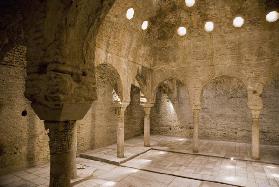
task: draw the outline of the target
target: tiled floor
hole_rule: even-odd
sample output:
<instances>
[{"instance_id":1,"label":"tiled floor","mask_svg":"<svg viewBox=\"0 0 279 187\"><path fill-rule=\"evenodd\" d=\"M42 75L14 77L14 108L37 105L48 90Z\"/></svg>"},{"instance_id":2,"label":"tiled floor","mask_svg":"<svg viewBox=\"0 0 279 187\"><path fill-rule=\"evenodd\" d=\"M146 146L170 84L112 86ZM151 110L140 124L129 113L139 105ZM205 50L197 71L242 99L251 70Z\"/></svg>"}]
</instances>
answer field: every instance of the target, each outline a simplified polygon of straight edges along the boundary
<instances>
[{"instance_id":1,"label":"tiled floor","mask_svg":"<svg viewBox=\"0 0 279 187\"><path fill-rule=\"evenodd\" d=\"M123 158L117 158L116 153L117 148L116 144L112 145L106 147L88 151L84 153L80 154L80 157L94 160L99 161L105 161L105 162L118 165L127 161L151 149L150 147L145 147L143 146L142 137L137 137L132 139L125 141L125 157Z\"/></svg>"},{"instance_id":2,"label":"tiled floor","mask_svg":"<svg viewBox=\"0 0 279 187\"><path fill-rule=\"evenodd\" d=\"M225 185L217 183L195 180L167 175L133 169L109 164L97 161L94 161L86 159L78 158L78 166L84 169L79 169L79 176L86 175L90 172L90 177L85 178L81 181L71 183L76 187L95 187L103 186L132 187L147 187L145 186L154 187L216 187L228 187L231 185ZM23 171L0 177L0 187L47 187L49 178L49 165L28 169Z\"/></svg>"},{"instance_id":3,"label":"tiled floor","mask_svg":"<svg viewBox=\"0 0 279 187\"><path fill-rule=\"evenodd\" d=\"M200 143L200 155L196 155L192 153L192 148L191 141L183 138L160 136L151 136L151 148L147 148L143 147L143 137L134 138L125 142L125 149L126 159L116 159L116 145L109 146L105 148L87 152L86 154L92 155L115 164L120 164L120 166L113 165L107 163L80 158L77 159L78 165L78 172L79 178L71 182L74 186L81 187L107 186L132 187L158 186L162 187L166 186L191 187L222 187L234 185L253 187L272 187L279 186L279 147L273 146L261 146L262 158L260 162L251 161L250 156L250 148L249 144L244 144L228 142L210 141L202 140ZM0 177L0 187L44 187L48 186L49 176L49 165L44 165ZM234 160L229 159L233 156ZM276 163L270 164L264 162Z\"/></svg>"},{"instance_id":4,"label":"tiled floor","mask_svg":"<svg viewBox=\"0 0 279 187\"><path fill-rule=\"evenodd\" d=\"M229 158L234 157L235 159L246 160L251 160L251 145L252 144L221 141L205 140L200 140L199 145L199 154L215 156ZM185 153L192 153L192 143L191 139L163 136L156 135L151 137L151 143L152 148L163 150L174 151ZM260 145L261 158L260 161L270 163L279 164L279 146Z\"/></svg>"},{"instance_id":5,"label":"tiled floor","mask_svg":"<svg viewBox=\"0 0 279 187\"><path fill-rule=\"evenodd\" d=\"M3 176L0 176L0 187L47 187L49 183L49 164L45 165L35 167ZM82 180L91 176L98 169L95 167L91 167L87 164L87 160L89 164L93 161L77 158L77 167L78 177L70 182L75 183L76 183Z\"/></svg>"},{"instance_id":6,"label":"tiled floor","mask_svg":"<svg viewBox=\"0 0 279 187\"><path fill-rule=\"evenodd\" d=\"M243 160L252 160L250 151L251 149L251 144L241 143L220 141L204 140L200 140L199 155L207 155L219 157L224 158L229 158L233 157L234 159ZM150 149L143 146L143 137L138 137L125 141L125 158L119 159L116 155L116 144L98 149L89 151L85 153L81 154L81 157L100 161L104 161L109 163L118 164L122 163L136 156L145 152ZM154 149L184 153L194 154L192 150L192 143L191 139L182 138L156 135L152 135L151 138L151 148ZM260 161L263 162L275 164L279 164L279 146L273 146L261 145L261 157Z\"/></svg>"},{"instance_id":7,"label":"tiled floor","mask_svg":"<svg viewBox=\"0 0 279 187\"><path fill-rule=\"evenodd\" d=\"M126 162L122 165L132 168L143 169L147 171L159 172L161 173L174 175L203 180L220 182L228 184L243 186L256 187L275 187L279 186L279 166L277 165L267 164L255 162L247 161L230 160L230 159L207 156L204 156L188 154L173 153L164 151L151 150L143 154L138 157Z\"/></svg>"}]
</instances>

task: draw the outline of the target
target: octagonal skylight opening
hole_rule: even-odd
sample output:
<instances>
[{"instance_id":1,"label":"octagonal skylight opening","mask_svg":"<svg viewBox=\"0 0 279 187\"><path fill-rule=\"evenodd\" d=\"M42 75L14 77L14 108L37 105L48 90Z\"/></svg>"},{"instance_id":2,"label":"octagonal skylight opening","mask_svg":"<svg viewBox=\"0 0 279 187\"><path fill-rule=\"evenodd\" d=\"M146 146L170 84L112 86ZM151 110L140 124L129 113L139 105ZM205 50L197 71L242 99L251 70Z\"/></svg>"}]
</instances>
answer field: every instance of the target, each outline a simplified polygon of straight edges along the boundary
<instances>
[{"instance_id":1,"label":"octagonal skylight opening","mask_svg":"<svg viewBox=\"0 0 279 187\"><path fill-rule=\"evenodd\" d=\"M205 24L204 28L206 32L212 32L214 29L214 23L211 21L207 21Z\"/></svg>"},{"instance_id":2,"label":"octagonal skylight opening","mask_svg":"<svg viewBox=\"0 0 279 187\"><path fill-rule=\"evenodd\" d=\"M276 22L279 18L279 13L276 11L273 11L269 12L266 16L266 21L269 22Z\"/></svg>"},{"instance_id":3,"label":"octagonal skylight opening","mask_svg":"<svg viewBox=\"0 0 279 187\"><path fill-rule=\"evenodd\" d=\"M243 20L245 19L240 16L236 17L235 17L233 21L233 23L234 27L239 28L243 26L245 21Z\"/></svg>"},{"instance_id":4,"label":"octagonal skylight opening","mask_svg":"<svg viewBox=\"0 0 279 187\"><path fill-rule=\"evenodd\" d=\"M184 27L182 26L177 29L177 34L180 36L185 36L187 33L187 29Z\"/></svg>"},{"instance_id":5,"label":"octagonal skylight opening","mask_svg":"<svg viewBox=\"0 0 279 187\"><path fill-rule=\"evenodd\" d=\"M134 17L134 15L135 12L133 8L129 8L126 13L126 17L129 21L130 20Z\"/></svg>"},{"instance_id":6,"label":"octagonal skylight opening","mask_svg":"<svg viewBox=\"0 0 279 187\"><path fill-rule=\"evenodd\" d=\"M149 22L147 21L143 21L141 28L142 30L146 30L148 28L149 24Z\"/></svg>"},{"instance_id":7,"label":"octagonal skylight opening","mask_svg":"<svg viewBox=\"0 0 279 187\"><path fill-rule=\"evenodd\" d=\"M193 7L195 3L195 0L185 0L185 3L187 7Z\"/></svg>"}]
</instances>

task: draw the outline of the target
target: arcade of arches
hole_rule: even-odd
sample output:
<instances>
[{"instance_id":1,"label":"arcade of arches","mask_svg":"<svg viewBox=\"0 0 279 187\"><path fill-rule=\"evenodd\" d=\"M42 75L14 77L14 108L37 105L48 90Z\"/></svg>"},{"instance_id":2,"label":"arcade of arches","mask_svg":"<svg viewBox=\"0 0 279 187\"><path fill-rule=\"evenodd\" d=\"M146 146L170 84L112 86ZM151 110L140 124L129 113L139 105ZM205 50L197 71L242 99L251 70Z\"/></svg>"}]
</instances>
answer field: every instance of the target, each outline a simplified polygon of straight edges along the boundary
<instances>
[{"instance_id":1,"label":"arcade of arches","mask_svg":"<svg viewBox=\"0 0 279 187\"><path fill-rule=\"evenodd\" d=\"M279 0L104 0L25 0L0 1L0 187L32 186L68 187L73 186L204 186L279 186Z\"/></svg>"}]
</instances>

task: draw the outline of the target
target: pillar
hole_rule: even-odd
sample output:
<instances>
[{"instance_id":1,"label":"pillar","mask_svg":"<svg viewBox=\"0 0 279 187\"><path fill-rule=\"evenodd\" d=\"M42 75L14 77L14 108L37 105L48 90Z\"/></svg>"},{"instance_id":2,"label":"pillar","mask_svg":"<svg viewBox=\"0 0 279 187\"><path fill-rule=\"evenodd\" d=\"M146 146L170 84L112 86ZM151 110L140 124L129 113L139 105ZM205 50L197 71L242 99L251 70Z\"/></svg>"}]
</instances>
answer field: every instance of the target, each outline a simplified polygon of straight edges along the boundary
<instances>
[{"instance_id":1,"label":"pillar","mask_svg":"<svg viewBox=\"0 0 279 187\"><path fill-rule=\"evenodd\" d=\"M199 136L198 138L199 130L199 126L200 112L200 108L196 108L194 109L193 110L193 122L194 126L193 137L193 151L194 153L198 153L199 151Z\"/></svg>"},{"instance_id":2,"label":"pillar","mask_svg":"<svg viewBox=\"0 0 279 187\"><path fill-rule=\"evenodd\" d=\"M75 134L75 121L45 121L45 127L48 131L49 140L50 156L50 180L49 187L70 187L70 182L72 175L72 164L75 151L74 132Z\"/></svg>"},{"instance_id":3,"label":"pillar","mask_svg":"<svg viewBox=\"0 0 279 187\"><path fill-rule=\"evenodd\" d=\"M74 125L73 134L73 151L72 166L72 171L71 178L73 179L77 178L77 167L76 163L77 149L77 125Z\"/></svg>"},{"instance_id":4,"label":"pillar","mask_svg":"<svg viewBox=\"0 0 279 187\"><path fill-rule=\"evenodd\" d=\"M144 117L144 146L146 147L150 147L150 113L151 109L153 106L153 104L144 104L141 106L143 106L145 114Z\"/></svg>"},{"instance_id":5,"label":"pillar","mask_svg":"<svg viewBox=\"0 0 279 187\"><path fill-rule=\"evenodd\" d=\"M253 160L254 159L260 159L260 132L259 121L260 111L258 110L252 110L252 144L251 151Z\"/></svg>"},{"instance_id":6,"label":"pillar","mask_svg":"<svg viewBox=\"0 0 279 187\"><path fill-rule=\"evenodd\" d=\"M126 104L120 103L116 103L114 107L115 107L117 118L117 157L120 158L124 158L124 142L125 138L124 127L124 116L126 108L129 105L125 103Z\"/></svg>"}]
</instances>

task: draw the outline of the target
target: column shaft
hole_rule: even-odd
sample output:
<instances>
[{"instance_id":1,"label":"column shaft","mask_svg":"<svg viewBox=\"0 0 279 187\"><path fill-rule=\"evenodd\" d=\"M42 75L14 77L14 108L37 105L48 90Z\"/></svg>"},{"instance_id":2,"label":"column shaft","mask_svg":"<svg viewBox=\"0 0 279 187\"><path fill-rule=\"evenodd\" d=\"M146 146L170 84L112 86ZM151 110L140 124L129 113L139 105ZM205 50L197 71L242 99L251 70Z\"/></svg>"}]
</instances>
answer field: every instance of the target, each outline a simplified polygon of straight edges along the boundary
<instances>
[{"instance_id":1,"label":"column shaft","mask_svg":"<svg viewBox=\"0 0 279 187\"><path fill-rule=\"evenodd\" d=\"M259 159L260 157L260 133L259 122L259 118L253 118L252 127L252 158L255 159Z\"/></svg>"},{"instance_id":2,"label":"column shaft","mask_svg":"<svg viewBox=\"0 0 279 187\"><path fill-rule=\"evenodd\" d=\"M200 109L193 109L193 121L194 125L193 138L193 152L196 153L199 151L199 136L198 138L199 130L199 123L200 113Z\"/></svg>"},{"instance_id":3,"label":"column shaft","mask_svg":"<svg viewBox=\"0 0 279 187\"><path fill-rule=\"evenodd\" d=\"M144 109L144 146L149 147L150 147L150 113L151 109L153 106L153 104L151 103L146 103L142 104L142 105Z\"/></svg>"},{"instance_id":4,"label":"column shaft","mask_svg":"<svg viewBox=\"0 0 279 187\"><path fill-rule=\"evenodd\" d=\"M117 157L122 158L124 158L124 143L125 139L124 128L124 114L122 117L122 115L117 118L119 118L118 120L117 135Z\"/></svg>"},{"instance_id":5,"label":"column shaft","mask_svg":"<svg viewBox=\"0 0 279 187\"><path fill-rule=\"evenodd\" d=\"M73 179L77 178L77 169L76 162L77 146L77 125L74 125L73 140L73 153L72 157L73 155L72 162L72 171L71 178Z\"/></svg>"},{"instance_id":6,"label":"column shaft","mask_svg":"<svg viewBox=\"0 0 279 187\"><path fill-rule=\"evenodd\" d=\"M126 106L127 108L128 104L123 104L117 103L116 105L115 103L115 107L117 118L117 157L120 158L124 158L124 142L125 138L124 127L124 121Z\"/></svg>"},{"instance_id":7,"label":"column shaft","mask_svg":"<svg viewBox=\"0 0 279 187\"><path fill-rule=\"evenodd\" d=\"M45 128L48 129L49 142L50 154L50 182L49 187L70 187L70 182L72 174L72 166L73 154L75 153L74 148L74 135L75 121L67 121L63 122L53 121L45 121Z\"/></svg>"},{"instance_id":8,"label":"column shaft","mask_svg":"<svg viewBox=\"0 0 279 187\"><path fill-rule=\"evenodd\" d=\"M144 146L149 147L150 147L150 115L145 114L144 119Z\"/></svg>"}]
</instances>

